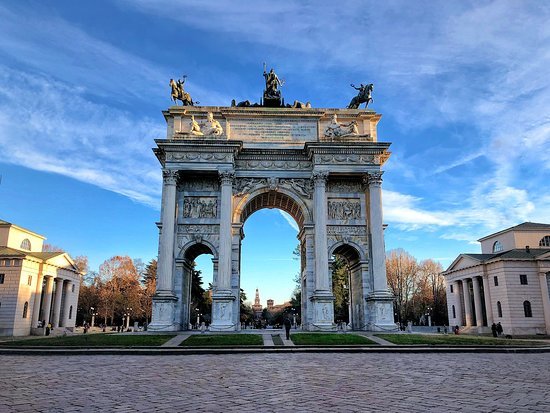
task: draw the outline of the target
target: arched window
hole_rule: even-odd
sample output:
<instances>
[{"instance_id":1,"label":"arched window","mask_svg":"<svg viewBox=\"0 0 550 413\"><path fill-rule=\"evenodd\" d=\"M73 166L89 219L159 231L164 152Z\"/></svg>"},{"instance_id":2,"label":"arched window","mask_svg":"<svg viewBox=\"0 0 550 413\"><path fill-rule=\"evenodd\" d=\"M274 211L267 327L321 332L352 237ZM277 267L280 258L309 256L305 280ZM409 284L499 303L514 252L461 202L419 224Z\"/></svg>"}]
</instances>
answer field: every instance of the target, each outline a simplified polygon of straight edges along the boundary
<instances>
[{"instance_id":1,"label":"arched window","mask_svg":"<svg viewBox=\"0 0 550 413\"><path fill-rule=\"evenodd\" d=\"M550 247L550 235L546 235L540 240L539 245L539 246L544 247Z\"/></svg>"},{"instance_id":2,"label":"arched window","mask_svg":"<svg viewBox=\"0 0 550 413\"><path fill-rule=\"evenodd\" d=\"M498 317L501 318L502 318L502 309L501 302L499 301L497 301L497 309Z\"/></svg>"},{"instance_id":3,"label":"arched window","mask_svg":"<svg viewBox=\"0 0 550 413\"><path fill-rule=\"evenodd\" d=\"M27 318L28 308L28 302L25 302L23 311L23 315L22 318Z\"/></svg>"},{"instance_id":4,"label":"arched window","mask_svg":"<svg viewBox=\"0 0 550 413\"><path fill-rule=\"evenodd\" d=\"M30 251L31 249L31 244L29 239L24 239L21 243L20 248L26 250Z\"/></svg>"},{"instance_id":5,"label":"arched window","mask_svg":"<svg viewBox=\"0 0 550 413\"><path fill-rule=\"evenodd\" d=\"M493 245L493 253L495 253L499 252L503 250L503 247L500 241L496 241Z\"/></svg>"},{"instance_id":6,"label":"arched window","mask_svg":"<svg viewBox=\"0 0 550 413\"><path fill-rule=\"evenodd\" d=\"M73 306L70 306L69 313L69 314L68 318L70 319L72 318L72 314Z\"/></svg>"},{"instance_id":7,"label":"arched window","mask_svg":"<svg viewBox=\"0 0 550 413\"><path fill-rule=\"evenodd\" d=\"M532 317L531 303L528 301L524 301L523 304L524 309L524 313L525 317Z\"/></svg>"},{"instance_id":8,"label":"arched window","mask_svg":"<svg viewBox=\"0 0 550 413\"><path fill-rule=\"evenodd\" d=\"M456 306L452 305L452 310L453 318L456 318L456 312L455 307Z\"/></svg>"}]
</instances>

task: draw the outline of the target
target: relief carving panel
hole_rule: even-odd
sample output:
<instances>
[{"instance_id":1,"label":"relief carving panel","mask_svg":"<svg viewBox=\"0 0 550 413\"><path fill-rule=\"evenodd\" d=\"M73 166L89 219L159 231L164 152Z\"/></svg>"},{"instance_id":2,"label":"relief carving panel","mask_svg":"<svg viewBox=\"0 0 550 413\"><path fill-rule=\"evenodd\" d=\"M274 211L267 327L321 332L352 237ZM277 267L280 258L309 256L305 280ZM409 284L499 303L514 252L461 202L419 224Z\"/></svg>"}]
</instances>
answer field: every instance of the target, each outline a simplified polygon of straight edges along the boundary
<instances>
[{"instance_id":1,"label":"relief carving panel","mask_svg":"<svg viewBox=\"0 0 550 413\"><path fill-rule=\"evenodd\" d=\"M329 219L336 220L361 219L361 205L359 199L349 199L347 200L334 200L328 202L328 215Z\"/></svg>"},{"instance_id":2,"label":"relief carving panel","mask_svg":"<svg viewBox=\"0 0 550 413\"><path fill-rule=\"evenodd\" d=\"M187 197L184 199L183 212L183 218L216 218L217 216L218 203L217 198L213 197Z\"/></svg>"}]
</instances>

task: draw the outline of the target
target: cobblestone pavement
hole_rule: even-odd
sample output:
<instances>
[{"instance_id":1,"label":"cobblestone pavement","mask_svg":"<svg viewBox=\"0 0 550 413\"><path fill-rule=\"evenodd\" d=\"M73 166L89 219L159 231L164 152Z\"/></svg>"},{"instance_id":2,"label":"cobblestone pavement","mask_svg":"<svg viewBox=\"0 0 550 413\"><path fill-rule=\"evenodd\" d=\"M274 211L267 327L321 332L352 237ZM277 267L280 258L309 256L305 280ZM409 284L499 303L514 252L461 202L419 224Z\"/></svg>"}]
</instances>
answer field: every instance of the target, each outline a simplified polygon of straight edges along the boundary
<instances>
[{"instance_id":1,"label":"cobblestone pavement","mask_svg":"<svg viewBox=\"0 0 550 413\"><path fill-rule=\"evenodd\" d=\"M0 412L189 412L365 412L369 411L402 412L446 411L491 412L550 411L550 357L548 353L526 354L456 354L434 353L414 354L289 353L285 354L249 354L162 356L0 356Z\"/></svg>"}]
</instances>

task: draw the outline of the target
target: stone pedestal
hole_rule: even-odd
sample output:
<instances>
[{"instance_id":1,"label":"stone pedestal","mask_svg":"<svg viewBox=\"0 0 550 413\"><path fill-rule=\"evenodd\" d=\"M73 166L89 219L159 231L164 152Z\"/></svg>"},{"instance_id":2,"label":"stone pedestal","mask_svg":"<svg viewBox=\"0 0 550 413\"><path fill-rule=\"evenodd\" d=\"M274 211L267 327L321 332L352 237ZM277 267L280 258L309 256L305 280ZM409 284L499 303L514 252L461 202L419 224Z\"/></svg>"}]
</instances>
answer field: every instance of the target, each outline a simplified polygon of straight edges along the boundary
<instances>
[{"instance_id":1,"label":"stone pedestal","mask_svg":"<svg viewBox=\"0 0 550 413\"><path fill-rule=\"evenodd\" d=\"M368 312L370 316L368 324L368 331L397 331L398 328L394 321L393 306L394 296L388 291L376 291L368 295L366 299Z\"/></svg>"},{"instance_id":2,"label":"stone pedestal","mask_svg":"<svg viewBox=\"0 0 550 413\"><path fill-rule=\"evenodd\" d=\"M234 318L239 314L234 314L233 309L233 302L237 299L231 293L230 291L219 291L212 295L212 322L210 326L210 331L227 332L236 330L238 324Z\"/></svg>"},{"instance_id":3,"label":"stone pedestal","mask_svg":"<svg viewBox=\"0 0 550 413\"><path fill-rule=\"evenodd\" d=\"M320 293L316 293L310 298L313 309L313 319L309 326L309 331L336 331L337 326L334 322L334 296L329 293L322 294Z\"/></svg>"},{"instance_id":4,"label":"stone pedestal","mask_svg":"<svg viewBox=\"0 0 550 413\"><path fill-rule=\"evenodd\" d=\"M182 329L182 326L174 320L175 306L177 298L168 296L157 295L153 297L153 302L152 321L147 328L151 331L178 331Z\"/></svg>"}]
</instances>

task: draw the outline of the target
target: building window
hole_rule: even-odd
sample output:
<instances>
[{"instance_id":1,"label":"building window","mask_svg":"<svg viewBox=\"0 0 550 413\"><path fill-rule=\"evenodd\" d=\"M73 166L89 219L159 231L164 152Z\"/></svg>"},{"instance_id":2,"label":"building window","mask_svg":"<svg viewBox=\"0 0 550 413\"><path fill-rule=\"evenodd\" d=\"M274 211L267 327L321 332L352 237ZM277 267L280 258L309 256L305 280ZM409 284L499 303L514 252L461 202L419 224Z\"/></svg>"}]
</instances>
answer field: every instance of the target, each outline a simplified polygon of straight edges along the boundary
<instances>
[{"instance_id":1,"label":"building window","mask_svg":"<svg viewBox=\"0 0 550 413\"><path fill-rule=\"evenodd\" d=\"M456 312L455 307L456 306L452 305L452 309L453 319L456 318Z\"/></svg>"},{"instance_id":2,"label":"building window","mask_svg":"<svg viewBox=\"0 0 550 413\"><path fill-rule=\"evenodd\" d=\"M31 244L29 239L24 239L21 243L20 248L26 250L30 251L31 249Z\"/></svg>"},{"instance_id":3,"label":"building window","mask_svg":"<svg viewBox=\"0 0 550 413\"><path fill-rule=\"evenodd\" d=\"M5 275L6 274L0 274L0 284L3 284L4 283Z\"/></svg>"},{"instance_id":4,"label":"building window","mask_svg":"<svg viewBox=\"0 0 550 413\"><path fill-rule=\"evenodd\" d=\"M21 318L27 318L28 308L28 302L25 302L23 312L23 317Z\"/></svg>"},{"instance_id":5,"label":"building window","mask_svg":"<svg viewBox=\"0 0 550 413\"><path fill-rule=\"evenodd\" d=\"M453 285L450 285L450 293L453 293Z\"/></svg>"},{"instance_id":6,"label":"building window","mask_svg":"<svg viewBox=\"0 0 550 413\"><path fill-rule=\"evenodd\" d=\"M546 235L540 240L539 245L539 246L544 247L550 247L550 235Z\"/></svg>"},{"instance_id":7,"label":"building window","mask_svg":"<svg viewBox=\"0 0 550 413\"><path fill-rule=\"evenodd\" d=\"M523 285L527 285L528 283L526 274L520 274L520 284Z\"/></svg>"},{"instance_id":8,"label":"building window","mask_svg":"<svg viewBox=\"0 0 550 413\"><path fill-rule=\"evenodd\" d=\"M73 306L70 306L68 319L71 319L72 318L72 314Z\"/></svg>"},{"instance_id":9,"label":"building window","mask_svg":"<svg viewBox=\"0 0 550 413\"><path fill-rule=\"evenodd\" d=\"M493 245L493 253L495 253L499 252L503 250L503 247L500 241L496 241Z\"/></svg>"},{"instance_id":10,"label":"building window","mask_svg":"<svg viewBox=\"0 0 550 413\"><path fill-rule=\"evenodd\" d=\"M29 286L32 286L32 275L29 275L28 278L28 282L27 282Z\"/></svg>"},{"instance_id":11,"label":"building window","mask_svg":"<svg viewBox=\"0 0 550 413\"><path fill-rule=\"evenodd\" d=\"M11 266L11 261L12 260L8 259L6 260L5 261L5 266L7 267Z\"/></svg>"},{"instance_id":12,"label":"building window","mask_svg":"<svg viewBox=\"0 0 550 413\"><path fill-rule=\"evenodd\" d=\"M532 317L532 314L531 305L529 301L524 301L523 304L524 309L524 313L525 317Z\"/></svg>"},{"instance_id":13,"label":"building window","mask_svg":"<svg viewBox=\"0 0 550 413\"><path fill-rule=\"evenodd\" d=\"M498 286L498 276L494 276L494 285L497 286Z\"/></svg>"},{"instance_id":14,"label":"building window","mask_svg":"<svg viewBox=\"0 0 550 413\"><path fill-rule=\"evenodd\" d=\"M72 284L71 291L72 292L74 293L75 291L75 284Z\"/></svg>"},{"instance_id":15,"label":"building window","mask_svg":"<svg viewBox=\"0 0 550 413\"><path fill-rule=\"evenodd\" d=\"M497 309L498 317L501 318L502 318L502 309L501 302L499 301L497 301Z\"/></svg>"}]
</instances>

